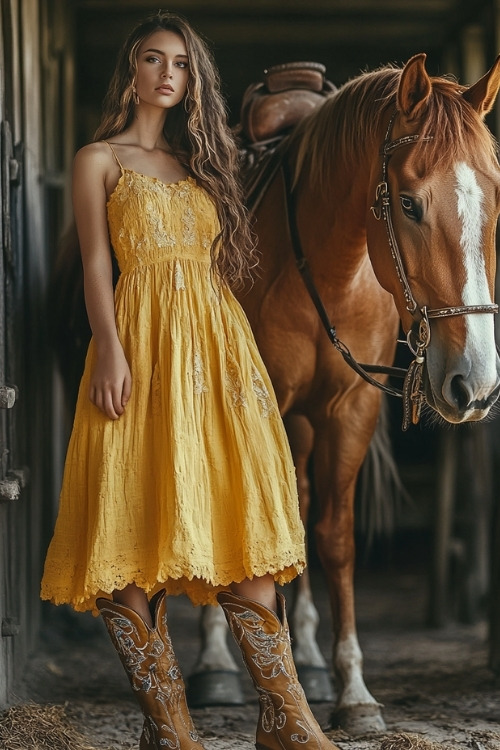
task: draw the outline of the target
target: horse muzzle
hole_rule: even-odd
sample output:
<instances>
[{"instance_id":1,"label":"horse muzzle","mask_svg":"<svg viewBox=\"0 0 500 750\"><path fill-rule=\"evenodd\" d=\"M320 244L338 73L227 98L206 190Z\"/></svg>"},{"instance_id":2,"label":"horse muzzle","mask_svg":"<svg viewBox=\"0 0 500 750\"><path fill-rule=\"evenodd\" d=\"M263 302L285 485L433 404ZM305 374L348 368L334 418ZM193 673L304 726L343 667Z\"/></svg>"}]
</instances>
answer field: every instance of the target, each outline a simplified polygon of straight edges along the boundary
<instances>
[{"instance_id":1,"label":"horse muzzle","mask_svg":"<svg viewBox=\"0 0 500 750\"><path fill-rule=\"evenodd\" d=\"M452 364L439 366L429 349L427 356L423 387L426 403L448 422L457 424L468 422L480 421L486 417L500 396L500 360L496 354L495 365L491 373L484 367L484 363L478 359L473 364L468 357L456 358Z\"/></svg>"}]
</instances>

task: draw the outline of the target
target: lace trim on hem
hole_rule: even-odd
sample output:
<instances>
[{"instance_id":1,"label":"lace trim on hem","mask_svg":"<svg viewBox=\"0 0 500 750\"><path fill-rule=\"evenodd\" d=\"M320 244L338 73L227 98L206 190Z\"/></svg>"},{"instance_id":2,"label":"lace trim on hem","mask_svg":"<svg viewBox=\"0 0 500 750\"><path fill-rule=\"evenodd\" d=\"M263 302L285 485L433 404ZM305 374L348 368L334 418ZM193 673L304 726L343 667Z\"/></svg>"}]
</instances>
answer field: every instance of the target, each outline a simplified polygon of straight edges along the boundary
<instances>
[{"instance_id":1,"label":"lace trim on hem","mask_svg":"<svg viewBox=\"0 0 500 750\"><path fill-rule=\"evenodd\" d=\"M242 569L238 575L228 570L218 573L217 581L213 581L207 571L197 570L196 574L191 571L174 571L160 570L155 580L134 575L118 580L102 582L100 588L87 589L83 595L71 595L67 589L52 590L50 595L43 587L40 596L42 600L47 600L56 605L69 604L77 611L91 611L95 615L99 614L95 604L96 599L101 597L109 598L113 590L123 588L132 582L152 595L164 587L169 595L187 595L193 605L217 605L216 594L222 590L227 589L233 583L238 583L249 577L258 577L271 574L279 585L284 585L303 573L306 566L306 560L295 555L288 561L283 559L280 564L256 566L250 571Z\"/></svg>"}]
</instances>

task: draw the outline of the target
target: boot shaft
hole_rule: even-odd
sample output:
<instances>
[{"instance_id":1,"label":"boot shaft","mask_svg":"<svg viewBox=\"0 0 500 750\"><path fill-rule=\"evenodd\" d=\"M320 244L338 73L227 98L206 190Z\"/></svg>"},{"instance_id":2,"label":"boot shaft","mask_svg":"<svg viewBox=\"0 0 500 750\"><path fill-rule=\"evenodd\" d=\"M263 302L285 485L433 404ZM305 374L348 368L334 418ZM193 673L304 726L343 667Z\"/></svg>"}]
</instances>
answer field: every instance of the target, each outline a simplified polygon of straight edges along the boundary
<instances>
[{"instance_id":1,"label":"boot shaft","mask_svg":"<svg viewBox=\"0 0 500 750\"><path fill-rule=\"evenodd\" d=\"M257 602L223 592L217 597L225 613L231 632L242 649L243 657L253 678L259 673L259 685L261 680L271 689L275 680L284 677L295 682L297 675L291 651L291 644L286 613L285 599L281 594L277 594L277 614Z\"/></svg>"},{"instance_id":2,"label":"boot shaft","mask_svg":"<svg viewBox=\"0 0 500 750\"><path fill-rule=\"evenodd\" d=\"M166 645L160 636L158 629L149 627L136 612L125 606L106 599L97 599L97 605L113 644L123 665L134 691L144 690L148 691L152 689L158 661L165 655Z\"/></svg>"},{"instance_id":3,"label":"boot shaft","mask_svg":"<svg viewBox=\"0 0 500 750\"><path fill-rule=\"evenodd\" d=\"M241 649L243 658L259 695L260 712L256 738L256 750L338 750L323 733L312 713L298 679L292 655L286 612L285 599L281 594L277 594L277 615L262 604L227 592L221 592L217 598L224 611L230 628Z\"/></svg>"},{"instance_id":4,"label":"boot shaft","mask_svg":"<svg viewBox=\"0 0 500 750\"><path fill-rule=\"evenodd\" d=\"M140 742L140 750L160 750L163 746L187 750L203 750L189 713L186 700L184 684L167 629L166 604L165 590L157 594L150 602L153 626L149 627L135 611L121 604L105 599L98 599L97 604L107 629L124 667L145 718L144 727Z\"/></svg>"}]
</instances>

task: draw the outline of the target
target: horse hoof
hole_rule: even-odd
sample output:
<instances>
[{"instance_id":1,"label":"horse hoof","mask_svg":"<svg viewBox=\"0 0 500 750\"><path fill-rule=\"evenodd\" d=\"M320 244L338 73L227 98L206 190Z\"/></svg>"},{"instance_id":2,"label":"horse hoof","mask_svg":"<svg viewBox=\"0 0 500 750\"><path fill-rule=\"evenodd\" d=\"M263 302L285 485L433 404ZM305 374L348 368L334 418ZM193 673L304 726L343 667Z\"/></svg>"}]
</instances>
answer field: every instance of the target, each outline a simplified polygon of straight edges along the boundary
<instances>
[{"instance_id":1,"label":"horse hoof","mask_svg":"<svg viewBox=\"0 0 500 750\"><path fill-rule=\"evenodd\" d=\"M336 708L330 718L330 723L333 728L340 728L347 732L350 736L360 736L366 734L381 732L386 731L386 726L381 713L381 705L376 703L368 703Z\"/></svg>"},{"instance_id":2,"label":"horse hoof","mask_svg":"<svg viewBox=\"0 0 500 750\"><path fill-rule=\"evenodd\" d=\"M239 672L224 670L214 670L212 671L201 672L190 675L188 679L188 685L186 693L189 706L193 708L198 708L210 706L233 705L243 705L245 702L242 690Z\"/></svg>"},{"instance_id":3,"label":"horse hoof","mask_svg":"<svg viewBox=\"0 0 500 750\"><path fill-rule=\"evenodd\" d=\"M296 665L298 677L300 683L305 693L308 702L331 702L333 699L333 691L329 673L326 667L303 665Z\"/></svg>"}]
</instances>

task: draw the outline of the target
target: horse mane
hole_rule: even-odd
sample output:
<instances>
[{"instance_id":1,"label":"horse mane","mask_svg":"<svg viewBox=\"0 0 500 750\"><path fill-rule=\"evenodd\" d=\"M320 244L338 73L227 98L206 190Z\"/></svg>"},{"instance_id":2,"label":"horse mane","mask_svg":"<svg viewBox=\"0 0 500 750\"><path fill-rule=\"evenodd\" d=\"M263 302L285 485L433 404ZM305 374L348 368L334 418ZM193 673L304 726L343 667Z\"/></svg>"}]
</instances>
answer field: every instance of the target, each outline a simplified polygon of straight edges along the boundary
<instances>
[{"instance_id":1,"label":"horse mane","mask_svg":"<svg viewBox=\"0 0 500 750\"><path fill-rule=\"evenodd\" d=\"M297 151L295 184L304 170L325 186L334 178L340 152L346 163L354 165L368 150L379 149L381 145L381 120L387 112L395 110L397 94L403 68L390 65L360 75L346 83L298 125L291 137L290 148ZM479 115L461 95L465 88L451 78L431 77L432 91L425 112L418 123L420 139L415 146L422 170L426 171L439 164L444 168L457 161L472 157L477 164L490 168L492 161L497 163L497 146L495 140Z\"/></svg>"}]
</instances>

